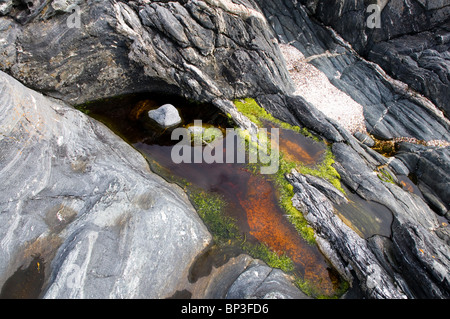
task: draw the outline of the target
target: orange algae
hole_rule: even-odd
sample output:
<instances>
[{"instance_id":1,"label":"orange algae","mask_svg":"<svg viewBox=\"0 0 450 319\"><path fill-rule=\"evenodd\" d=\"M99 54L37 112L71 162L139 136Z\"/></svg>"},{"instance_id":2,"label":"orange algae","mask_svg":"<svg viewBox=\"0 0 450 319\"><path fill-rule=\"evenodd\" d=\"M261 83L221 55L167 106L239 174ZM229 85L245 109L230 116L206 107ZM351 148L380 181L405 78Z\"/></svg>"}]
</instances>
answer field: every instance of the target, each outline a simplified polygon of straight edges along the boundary
<instances>
[{"instance_id":1,"label":"orange algae","mask_svg":"<svg viewBox=\"0 0 450 319\"><path fill-rule=\"evenodd\" d=\"M316 246L308 244L300 235L293 224L288 220L280 206L275 185L267 178L260 175L255 175L247 170L245 164L224 164L188 163L174 164L171 158L171 147L178 141L171 141L170 132L153 132L139 120L144 112L170 101L154 101L142 99L133 103L133 109L127 113L117 112L111 112L112 108L105 106L97 113L93 112L92 116L101 115L101 119L111 126L129 140L136 149L143 153L145 157L151 161L156 161L168 174L167 178L181 178L207 192L212 192L221 195L227 203L224 213L235 220L240 232L252 243L257 242L264 244L280 255L285 254L292 259L295 267L294 274L308 283L318 295L333 296L338 292L339 279L330 272L330 267L327 261ZM321 143L317 143L297 132L291 130L280 128L280 138L279 142L280 150L290 161L299 162L309 166L317 164L327 149ZM196 105L188 108L180 108L180 114L186 124L196 119L201 112L205 115L213 114L213 118L226 119L226 115L220 117L204 108L197 110ZM207 118L200 118L205 122L209 122ZM275 128L274 124L268 128Z\"/></svg>"},{"instance_id":2,"label":"orange algae","mask_svg":"<svg viewBox=\"0 0 450 319\"><path fill-rule=\"evenodd\" d=\"M238 196L241 206L245 209L248 224L250 229L249 233L259 241L265 244L279 254L284 253L291 258L295 265L296 270L303 279L313 286L323 295L330 296L336 294L336 283L334 278L330 277L329 266L317 248L317 247L309 245L306 241L301 238L293 226L283 214L278 204L273 187L270 182L258 176L251 176L248 182L246 192L240 192Z\"/></svg>"}]
</instances>

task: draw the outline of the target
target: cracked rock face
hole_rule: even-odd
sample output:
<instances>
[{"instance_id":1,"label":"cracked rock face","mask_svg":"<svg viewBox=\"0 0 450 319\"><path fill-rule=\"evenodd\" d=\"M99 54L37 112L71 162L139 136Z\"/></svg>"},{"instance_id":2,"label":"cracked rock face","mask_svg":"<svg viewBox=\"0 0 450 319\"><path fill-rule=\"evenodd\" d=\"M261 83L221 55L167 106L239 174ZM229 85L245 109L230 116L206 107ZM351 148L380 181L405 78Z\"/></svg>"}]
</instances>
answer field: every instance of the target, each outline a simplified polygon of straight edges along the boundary
<instances>
[{"instance_id":1,"label":"cracked rock face","mask_svg":"<svg viewBox=\"0 0 450 319\"><path fill-rule=\"evenodd\" d=\"M444 117L434 104L410 90L403 84L389 77L381 67L362 58L338 35L333 31L311 21L305 8L298 3L291 1L270 1L260 0L259 2L281 43L290 45L301 52L309 63L325 74L329 81L337 88L349 96L362 107L367 131L376 137L385 140L402 137L414 138L426 141L437 140L450 141L450 121ZM386 62L393 67L397 64L392 61ZM359 113L358 106L354 106L355 113ZM330 99L329 104L334 105L334 100Z\"/></svg>"},{"instance_id":2,"label":"cracked rock face","mask_svg":"<svg viewBox=\"0 0 450 319\"><path fill-rule=\"evenodd\" d=\"M229 289L226 296L227 299L308 299L308 297L300 291L292 286L285 283L291 281L288 276L278 269L273 269L264 264L254 261L249 265L245 271L241 273L237 279L233 283Z\"/></svg>"},{"instance_id":3,"label":"cracked rock face","mask_svg":"<svg viewBox=\"0 0 450 319\"><path fill-rule=\"evenodd\" d=\"M448 1L396 0L370 1L349 1L345 0L335 1L331 4L327 1L318 0L312 1L304 0L300 2L305 4L319 20L332 27L360 53L379 65L395 78L401 80L431 100L449 117L450 115L448 92L449 88L450 59L448 55L450 40L450 29L449 25L450 7ZM370 28L368 21L374 17L375 9L370 9L368 5L377 5L376 14L379 22L378 27Z\"/></svg>"},{"instance_id":4,"label":"cracked rock face","mask_svg":"<svg viewBox=\"0 0 450 319\"><path fill-rule=\"evenodd\" d=\"M442 226L442 218L449 218L448 185L449 147L428 147L400 142L399 153L387 159L353 137L336 113L329 112L326 101L319 101L296 88L288 72L292 69L311 70L336 92L329 99L342 94L356 102L347 104L350 120L353 106L358 112L358 128L380 139L408 139L450 142L448 112L448 27L445 23L450 7L442 1L405 0L375 1L382 9L380 30L366 30L366 1L280 1L276 0L116 1L24 1L0 0L0 65L0 128L0 175L5 182L0 187L0 227L1 233L0 286L21 266L39 259L47 262L41 297L116 298L165 298L185 288L189 266L211 241L211 237L182 191L150 172L144 159L102 125L69 107L84 102L130 93L149 92L175 93L194 100L211 102L233 119L239 126L255 131L256 126L236 110L231 99L253 96L262 107L281 120L306 128L330 142L343 185L363 199L386 206L392 213L392 236L375 235L364 240L335 214L337 207L346 201L339 191L325 181L293 173L288 177L297 192L292 202L303 212L315 231L318 245L340 273L350 281L358 282L366 298L449 298L449 230ZM305 297L294 290L288 277L244 256L240 256L226 267L214 270L215 277L204 278L195 296L246 297ZM404 191L398 184L382 181L375 172L383 166L396 182L398 175L415 174L423 197ZM278 43L282 43L284 51L299 52L302 69L295 62L287 68ZM310 14L335 29L314 22ZM27 89L14 78L35 91Z\"/></svg>"},{"instance_id":5,"label":"cracked rock face","mask_svg":"<svg viewBox=\"0 0 450 319\"><path fill-rule=\"evenodd\" d=\"M178 2L155 1L151 2L143 1L122 2L118 1L86 1L74 14L60 14L49 17L47 8L42 8L24 26L7 18L0 18L1 32L8 39L1 48L10 58L1 67L28 86L73 104L78 104L97 98L112 96L139 91L173 91L195 100L211 101L216 98L230 99L236 96L248 96L272 92L286 92L293 89L285 66L280 61L281 54L274 36L260 11L249 3L236 5L230 1L192 1L183 5ZM68 23L68 18L79 18L79 28Z\"/></svg>"}]
</instances>

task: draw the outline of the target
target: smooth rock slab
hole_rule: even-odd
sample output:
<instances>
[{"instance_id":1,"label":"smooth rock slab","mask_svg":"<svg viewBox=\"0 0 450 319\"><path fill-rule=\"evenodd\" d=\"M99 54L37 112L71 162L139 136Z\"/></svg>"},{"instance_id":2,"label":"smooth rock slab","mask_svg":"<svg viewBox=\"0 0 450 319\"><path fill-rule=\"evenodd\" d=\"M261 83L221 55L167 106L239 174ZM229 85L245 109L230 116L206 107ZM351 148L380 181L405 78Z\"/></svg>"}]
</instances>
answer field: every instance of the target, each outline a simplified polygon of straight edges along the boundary
<instances>
[{"instance_id":1,"label":"smooth rock slab","mask_svg":"<svg viewBox=\"0 0 450 319\"><path fill-rule=\"evenodd\" d=\"M147 163L142 156L103 125L80 112L62 103L48 98L27 88L6 74L0 72L0 210L0 287L21 266L28 265L33 255L40 255L45 261L45 281L40 297L47 298L165 298L172 295L185 278L194 259L210 242L211 236L181 189L168 183L150 171Z\"/></svg>"},{"instance_id":2,"label":"smooth rock slab","mask_svg":"<svg viewBox=\"0 0 450 319\"><path fill-rule=\"evenodd\" d=\"M254 261L249 266L236 280L230 288L226 296L227 299L306 299L310 298L293 286L288 276L278 269L273 269L258 261Z\"/></svg>"}]
</instances>

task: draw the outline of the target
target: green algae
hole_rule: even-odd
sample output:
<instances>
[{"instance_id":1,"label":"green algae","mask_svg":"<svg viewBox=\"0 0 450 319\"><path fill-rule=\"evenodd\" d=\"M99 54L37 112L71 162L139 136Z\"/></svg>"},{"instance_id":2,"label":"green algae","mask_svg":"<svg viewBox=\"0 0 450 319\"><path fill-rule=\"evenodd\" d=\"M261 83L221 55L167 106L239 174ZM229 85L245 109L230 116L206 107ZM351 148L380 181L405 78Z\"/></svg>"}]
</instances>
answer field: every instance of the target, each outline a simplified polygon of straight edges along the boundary
<instances>
[{"instance_id":1,"label":"green algae","mask_svg":"<svg viewBox=\"0 0 450 319\"><path fill-rule=\"evenodd\" d=\"M327 180L340 191L345 194L345 192L340 182L340 175L332 165L336 162L329 146L325 150L325 155L321 162L313 167L308 166L300 162L288 160L283 152L280 152L280 164L278 172L274 177L279 194L280 205L287 215L291 222L306 241L311 244L315 244L314 231L308 224L302 213L295 208L292 203L292 198L294 195L293 186L286 180L285 175L291 172L292 169L297 169L298 173L312 175ZM265 110L252 98L246 98L233 101L237 110L247 117L259 127L262 127L264 120L268 121L284 129L291 130L313 139L317 142L321 141L306 129L291 125L275 118ZM258 164L251 164L250 167L252 172L257 172ZM244 138L250 143L249 137L244 134Z\"/></svg>"},{"instance_id":2,"label":"green algae","mask_svg":"<svg viewBox=\"0 0 450 319\"><path fill-rule=\"evenodd\" d=\"M185 184L185 189L194 207L205 224L210 231L217 246L230 245L235 245L253 258L262 260L270 267L280 269L285 272L292 272L294 269L294 265L291 259L284 253L279 254L270 249L268 246L262 243L257 244L248 242L239 230L235 220L225 215L224 213L227 203L220 195L196 189L189 184Z\"/></svg>"}]
</instances>

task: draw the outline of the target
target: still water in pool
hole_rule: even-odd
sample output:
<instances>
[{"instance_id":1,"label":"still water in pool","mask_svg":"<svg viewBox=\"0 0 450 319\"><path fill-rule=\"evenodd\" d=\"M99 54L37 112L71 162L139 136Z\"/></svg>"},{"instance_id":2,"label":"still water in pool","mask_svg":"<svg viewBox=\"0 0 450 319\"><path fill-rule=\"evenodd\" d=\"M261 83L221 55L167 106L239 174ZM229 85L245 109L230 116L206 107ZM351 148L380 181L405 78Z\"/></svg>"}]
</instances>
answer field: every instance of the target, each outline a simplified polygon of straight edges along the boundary
<instances>
[{"instance_id":1,"label":"still water in pool","mask_svg":"<svg viewBox=\"0 0 450 319\"><path fill-rule=\"evenodd\" d=\"M294 274L312 286L319 295L331 296L335 294L341 283L339 277L316 246L307 243L289 221L279 204L279 195L272 177L255 173L244 163L173 163L171 156L172 147L179 142L171 139L172 129L162 129L145 116L148 111L166 103L170 103L177 106L183 121L182 125L189 125L195 120L200 120L223 130L233 125L226 116L210 105L193 104L176 97L153 97L150 101L138 96L131 96L89 105L90 115L103 122L142 153L147 159L154 170L170 181L183 180L191 185L208 193L220 195L226 203L224 214L233 219L247 242L266 244L272 251L289 256L295 265ZM307 165L313 166L321 160L325 152L324 145L293 131L280 129L279 149L292 159ZM227 143L222 143L224 154L236 149L227 149ZM192 148L192 156L204 149ZM228 144L237 148L237 142Z\"/></svg>"}]
</instances>

